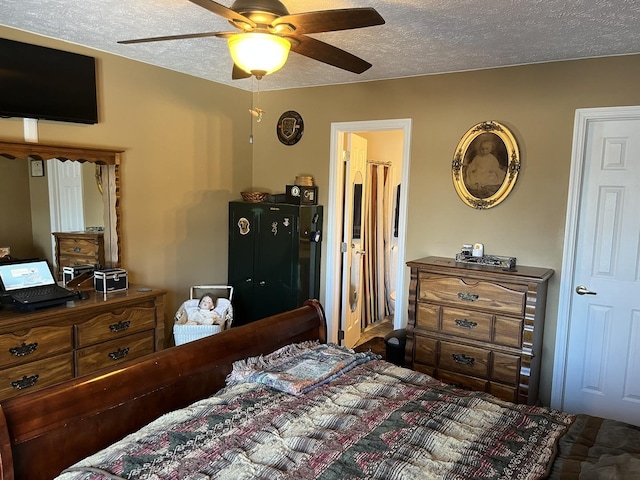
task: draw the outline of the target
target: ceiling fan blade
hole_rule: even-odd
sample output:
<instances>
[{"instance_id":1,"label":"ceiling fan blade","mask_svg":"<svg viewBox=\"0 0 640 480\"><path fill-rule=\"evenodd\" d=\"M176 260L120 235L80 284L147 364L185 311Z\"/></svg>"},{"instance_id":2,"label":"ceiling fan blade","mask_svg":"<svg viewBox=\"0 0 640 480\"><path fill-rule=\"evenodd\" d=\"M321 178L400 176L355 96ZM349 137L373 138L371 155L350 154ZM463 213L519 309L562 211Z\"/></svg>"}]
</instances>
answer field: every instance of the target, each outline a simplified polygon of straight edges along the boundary
<instances>
[{"instance_id":1,"label":"ceiling fan blade","mask_svg":"<svg viewBox=\"0 0 640 480\"><path fill-rule=\"evenodd\" d=\"M204 33L182 34L178 35L162 36L146 38L119 41L116 43L123 44L131 44L152 42L161 41L171 40L190 39L194 38L215 37L223 37L228 36L234 34L229 32L206 32Z\"/></svg>"},{"instance_id":2,"label":"ceiling fan blade","mask_svg":"<svg viewBox=\"0 0 640 480\"><path fill-rule=\"evenodd\" d=\"M238 13L231 9L212 0L190 0L191 2L200 6L234 23L246 24L253 29L257 26L252 20Z\"/></svg>"},{"instance_id":3,"label":"ceiling fan blade","mask_svg":"<svg viewBox=\"0 0 640 480\"><path fill-rule=\"evenodd\" d=\"M374 8L368 7L360 8L339 9L311 12L281 16L272 22L272 27L283 24L293 25L295 28L295 34L303 34L327 32L360 28L385 24L384 20Z\"/></svg>"},{"instance_id":4,"label":"ceiling fan blade","mask_svg":"<svg viewBox=\"0 0 640 480\"><path fill-rule=\"evenodd\" d=\"M300 35L293 35L285 38L292 38L297 41L292 42L291 50L297 53L321 62L358 74L362 73L372 66L370 63L350 53L326 43L313 38Z\"/></svg>"},{"instance_id":5,"label":"ceiling fan blade","mask_svg":"<svg viewBox=\"0 0 640 480\"><path fill-rule=\"evenodd\" d=\"M247 78L251 77L251 74L247 72L239 67L234 63L233 65L232 76L232 80L235 80Z\"/></svg>"}]
</instances>

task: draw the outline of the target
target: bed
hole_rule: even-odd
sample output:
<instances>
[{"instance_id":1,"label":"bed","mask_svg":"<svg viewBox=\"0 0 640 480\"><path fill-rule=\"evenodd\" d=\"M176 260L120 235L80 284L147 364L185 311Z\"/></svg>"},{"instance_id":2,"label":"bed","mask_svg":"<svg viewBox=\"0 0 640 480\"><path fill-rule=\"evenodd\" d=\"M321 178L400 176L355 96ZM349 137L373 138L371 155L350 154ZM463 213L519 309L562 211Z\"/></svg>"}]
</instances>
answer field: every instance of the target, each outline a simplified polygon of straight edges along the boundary
<instances>
[{"instance_id":1,"label":"bed","mask_svg":"<svg viewBox=\"0 0 640 480\"><path fill-rule=\"evenodd\" d=\"M0 406L0 479L83 479L146 478L150 479L261 478L267 479L416 478L640 478L640 431L637 427L603 419L573 415L539 407L510 404L484 393L461 391L420 373L398 367L369 352L356 353L327 343L324 312L318 301L308 301L303 307L154 354L121 366L8 400Z\"/></svg>"}]
</instances>

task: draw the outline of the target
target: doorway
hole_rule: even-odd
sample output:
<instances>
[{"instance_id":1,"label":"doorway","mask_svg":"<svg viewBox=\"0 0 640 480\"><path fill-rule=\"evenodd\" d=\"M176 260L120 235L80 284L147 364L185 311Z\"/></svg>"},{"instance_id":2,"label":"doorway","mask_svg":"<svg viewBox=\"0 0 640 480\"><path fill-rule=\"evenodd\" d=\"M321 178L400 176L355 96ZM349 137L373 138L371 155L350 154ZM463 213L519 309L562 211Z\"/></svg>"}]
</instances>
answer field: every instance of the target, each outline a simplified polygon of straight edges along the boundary
<instances>
[{"instance_id":1,"label":"doorway","mask_svg":"<svg viewBox=\"0 0 640 480\"><path fill-rule=\"evenodd\" d=\"M345 222L353 215L352 207L344 202L345 194L350 198L351 192L345 183L350 182L347 167L350 159L345 146L351 143L349 137L353 134L368 136L386 132L397 132L400 136L401 160L398 166L399 189L393 191L393 200L396 205L394 217L394 231L397 236L394 251L395 265L394 272L395 278L391 280L389 289L395 292L395 314L393 318L393 328L402 328L406 323L405 253L406 221L410 149L411 119L396 119L390 120L337 123L332 124L331 133L331 154L329 196L327 222L327 267L325 285L325 306L329 320L328 329L328 338L334 342L339 342L339 331L345 332L346 313L353 302L353 291L348 284L349 279L359 277L350 273L343 275L343 264L352 246L344 241ZM363 256L354 250L353 257L358 259ZM362 250L357 244L354 248Z\"/></svg>"},{"instance_id":2,"label":"doorway","mask_svg":"<svg viewBox=\"0 0 640 480\"><path fill-rule=\"evenodd\" d=\"M47 160L49 201L51 232L63 232L84 231L85 227L84 220L82 164L78 162L63 162L56 159ZM53 262L55 264L55 245L50 238L51 251ZM53 267L59 268L58 264Z\"/></svg>"},{"instance_id":3,"label":"doorway","mask_svg":"<svg viewBox=\"0 0 640 480\"><path fill-rule=\"evenodd\" d=\"M640 200L640 107L578 109L576 113L560 293L551 406L562 410L611 418L640 426L640 304L638 300L640 218L636 212Z\"/></svg>"}]
</instances>

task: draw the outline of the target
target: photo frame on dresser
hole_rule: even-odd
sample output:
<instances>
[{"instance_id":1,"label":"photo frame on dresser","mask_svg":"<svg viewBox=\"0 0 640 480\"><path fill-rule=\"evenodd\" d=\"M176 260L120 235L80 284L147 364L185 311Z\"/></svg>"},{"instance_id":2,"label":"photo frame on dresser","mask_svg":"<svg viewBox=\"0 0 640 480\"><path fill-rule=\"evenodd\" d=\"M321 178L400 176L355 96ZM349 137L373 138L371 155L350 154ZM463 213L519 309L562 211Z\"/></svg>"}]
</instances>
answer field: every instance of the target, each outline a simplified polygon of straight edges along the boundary
<instances>
[{"instance_id":1,"label":"photo frame on dresser","mask_svg":"<svg viewBox=\"0 0 640 480\"><path fill-rule=\"evenodd\" d=\"M464 203L476 209L486 209L494 207L504 201L513 188L517 179L521 163L518 145L514 136L508 128L502 124L494 121L483 121L470 128L464 135L457 146L452 163L452 179L456 191Z\"/></svg>"}]
</instances>

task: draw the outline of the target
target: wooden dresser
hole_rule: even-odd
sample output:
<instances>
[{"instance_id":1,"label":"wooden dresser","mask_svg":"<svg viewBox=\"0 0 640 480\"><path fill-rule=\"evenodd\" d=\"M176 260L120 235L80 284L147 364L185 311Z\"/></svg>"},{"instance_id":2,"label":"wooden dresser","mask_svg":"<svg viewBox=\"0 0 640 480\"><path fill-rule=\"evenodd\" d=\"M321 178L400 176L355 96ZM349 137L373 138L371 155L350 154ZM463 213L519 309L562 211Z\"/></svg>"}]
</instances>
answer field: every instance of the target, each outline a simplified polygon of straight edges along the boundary
<instances>
[{"instance_id":1,"label":"wooden dresser","mask_svg":"<svg viewBox=\"0 0 640 480\"><path fill-rule=\"evenodd\" d=\"M105 268L105 259L104 236L103 232L55 232L51 234L55 237L55 263L57 267L58 280L62 280L62 269L66 266L89 265L94 265L98 264Z\"/></svg>"},{"instance_id":2,"label":"wooden dresser","mask_svg":"<svg viewBox=\"0 0 640 480\"><path fill-rule=\"evenodd\" d=\"M465 388L488 392L502 399L519 403L536 404L538 400L541 350L548 279L555 273L551 269L519 266L513 271L504 271L498 267L459 263L452 259L440 257L428 257L406 263L411 269L406 352L405 363L415 369L433 376L447 383L459 385Z\"/></svg>"},{"instance_id":3,"label":"wooden dresser","mask_svg":"<svg viewBox=\"0 0 640 480\"><path fill-rule=\"evenodd\" d=\"M3 305L0 311L0 401L109 366L121 363L164 348L165 319L164 314L164 290L156 289L141 291L135 286L130 286L128 291L111 293L105 298L102 294L93 292L88 300L77 300L64 306L28 312L17 311L13 306Z\"/></svg>"}]
</instances>

